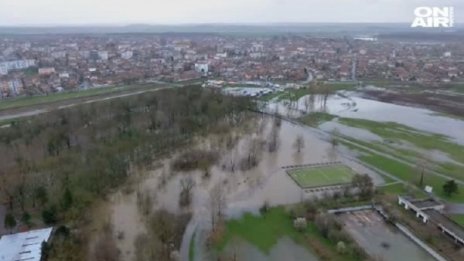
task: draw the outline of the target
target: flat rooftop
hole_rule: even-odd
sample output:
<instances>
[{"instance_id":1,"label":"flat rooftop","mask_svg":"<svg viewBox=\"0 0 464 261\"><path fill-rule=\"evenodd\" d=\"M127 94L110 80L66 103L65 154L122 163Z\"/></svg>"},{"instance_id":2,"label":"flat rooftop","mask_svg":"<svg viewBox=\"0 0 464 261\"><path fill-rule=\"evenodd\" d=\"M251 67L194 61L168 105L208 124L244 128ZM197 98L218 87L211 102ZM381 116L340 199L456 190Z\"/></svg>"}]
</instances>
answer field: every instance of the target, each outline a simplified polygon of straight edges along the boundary
<instances>
[{"instance_id":1,"label":"flat rooftop","mask_svg":"<svg viewBox=\"0 0 464 261\"><path fill-rule=\"evenodd\" d=\"M435 223L440 224L446 228L451 231L457 236L464 240L464 228L459 225L442 214L435 210L431 209L429 210L425 210L424 212L430 217L431 221Z\"/></svg>"},{"instance_id":2,"label":"flat rooftop","mask_svg":"<svg viewBox=\"0 0 464 261\"><path fill-rule=\"evenodd\" d=\"M421 200L418 200L410 202L420 209L434 207L442 205L443 204L433 199L425 199Z\"/></svg>"},{"instance_id":3,"label":"flat rooftop","mask_svg":"<svg viewBox=\"0 0 464 261\"><path fill-rule=\"evenodd\" d=\"M433 208L436 207L443 206L443 203L440 202L432 198L418 199L408 196L400 196L402 199L407 201L411 204L417 208L422 210L423 209Z\"/></svg>"},{"instance_id":4,"label":"flat rooftop","mask_svg":"<svg viewBox=\"0 0 464 261\"><path fill-rule=\"evenodd\" d=\"M26 232L13 234L9 235L5 235L0 238L0 261L40 261L41 257L41 250L42 242L50 240L49 239L53 228L46 228Z\"/></svg>"}]
</instances>

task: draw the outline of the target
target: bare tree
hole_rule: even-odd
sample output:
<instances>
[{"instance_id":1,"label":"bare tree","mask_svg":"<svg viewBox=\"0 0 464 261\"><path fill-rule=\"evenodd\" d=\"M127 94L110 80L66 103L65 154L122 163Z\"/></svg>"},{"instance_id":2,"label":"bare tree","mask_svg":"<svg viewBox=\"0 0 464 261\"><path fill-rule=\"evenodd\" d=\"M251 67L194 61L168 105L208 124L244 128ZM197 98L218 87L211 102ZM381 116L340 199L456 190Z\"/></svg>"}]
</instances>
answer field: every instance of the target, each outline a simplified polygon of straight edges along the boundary
<instances>
[{"instance_id":1,"label":"bare tree","mask_svg":"<svg viewBox=\"0 0 464 261\"><path fill-rule=\"evenodd\" d=\"M191 202L192 190L195 184L195 183L192 177L190 176L189 176L182 178L180 181L181 190L179 200L179 204L182 206L186 206L190 205Z\"/></svg>"},{"instance_id":2,"label":"bare tree","mask_svg":"<svg viewBox=\"0 0 464 261\"><path fill-rule=\"evenodd\" d=\"M340 132L338 128L334 128L331 132L330 137L332 146L335 147L338 145L338 137L340 136Z\"/></svg>"},{"instance_id":3,"label":"bare tree","mask_svg":"<svg viewBox=\"0 0 464 261\"><path fill-rule=\"evenodd\" d=\"M220 183L216 183L210 191L209 196L210 196L211 218L211 223L213 231L215 231L218 224L223 220L224 216L224 210L226 207L226 201L225 194L222 187Z\"/></svg>"},{"instance_id":4,"label":"bare tree","mask_svg":"<svg viewBox=\"0 0 464 261\"><path fill-rule=\"evenodd\" d=\"M279 144L279 129L281 125L281 119L276 117L273 125L269 134L268 141L268 151L270 152L274 152L278 150Z\"/></svg>"},{"instance_id":5,"label":"bare tree","mask_svg":"<svg viewBox=\"0 0 464 261\"><path fill-rule=\"evenodd\" d=\"M337 152L337 148L333 146L331 146L327 148L327 156L329 160L329 161L333 162L337 160L338 157Z\"/></svg>"},{"instance_id":6,"label":"bare tree","mask_svg":"<svg viewBox=\"0 0 464 261\"><path fill-rule=\"evenodd\" d=\"M419 187L423 188L425 179L427 173L426 170L428 169L430 160L429 157L430 156L425 155L427 156L419 157L416 161L416 170L419 176L419 183L418 181ZM416 180L412 182L415 183L416 181Z\"/></svg>"},{"instance_id":7,"label":"bare tree","mask_svg":"<svg viewBox=\"0 0 464 261\"><path fill-rule=\"evenodd\" d=\"M305 143L302 135L298 135L295 140L294 144L294 148L296 149L299 154L304 147L305 147Z\"/></svg>"},{"instance_id":8,"label":"bare tree","mask_svg":"<svg viewBox=\"0 0 464 261\"><path fill-rule=\"evenodd\" d=\"M93 261L116 261L120 259L119 251L113 236L113 229L111 224L105 224L102 232L99 239L96 244L93 254L90 259Z\"/></svg>"}]
</instances>

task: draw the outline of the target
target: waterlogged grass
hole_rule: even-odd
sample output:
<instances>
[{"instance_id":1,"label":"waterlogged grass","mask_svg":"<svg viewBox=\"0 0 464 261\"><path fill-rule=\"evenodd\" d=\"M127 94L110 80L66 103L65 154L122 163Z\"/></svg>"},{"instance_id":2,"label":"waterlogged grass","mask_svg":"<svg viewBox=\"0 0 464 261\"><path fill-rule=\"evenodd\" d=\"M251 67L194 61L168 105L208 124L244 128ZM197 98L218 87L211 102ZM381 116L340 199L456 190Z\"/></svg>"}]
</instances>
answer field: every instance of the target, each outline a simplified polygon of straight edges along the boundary
<instances>
[{"instance_id":1,"label":"waterlogged grass","mask_svg":"<svg viewBox=\"0 0 464 261\"><path fill-rule=\"evenodd\" d=\"M460 93L464 94L464 84L448 84L450 85L445 86L449 88L449 90L459 93Z\"/></svg>"},{"instance_id":2,"label":"waterlogged grass","mask_svg":"<svg viewBox=\"0 0 464 261\"><path fill-rule=\"evenodd\" d=\"M373 133L385 139L388 139L394 141L405 141L410 143L419 148L426 150L438 150L446 153L453 159L459 162L464 162L464 146L454 143L444 136L436 134L425 133L403 125L391 122L377 122L368 120L347 118L339 119L340 123L353 127L369 130Z\"/></svg>"},{"instance_id":3,"label":"waterlogged grass","mask_svg":"<svg viewBox=\"0 0 464 261\"><path fill-rule=\"evenodd\" d=\"M278 96L279 101L280 100L284 100L297 101L303 96L311 94L310 90L306 88L300 88L298 89L289 89L283 92L282 95Z\"/></svg>"},{"instance_id":4,"label":"waterlogged grass","mask_svg":"<svg viewBox=\"0 0 464 261\"><path fill-rule=\"evenodd\" d=\"M402 125L394 123L386 123L355 119L342 118L339 121L344 124L354 127L366 129L382 137L385 142L377 142L379 141L369 142L348 138L346 139L378 152L384 153L390 155L414 165L421 161L426 161L427 167L437 172L445 175L451 178L464 181L464 167L456 163L448 162L434 162L427 153L427 151L434 150L441 151L448 155L450 159L464 164L464 146L454 143L443 136L434 134L424 133ZM401 146L406 143L418 148L416 149L407 149Z\"/></svg>"},{"instance_id":5,"label":"waterlogged grass","mask_svg":"<svg viewBox=\"0 0 464 261\"><path fill-rule=\"evenodd\" d=\"M283 96L283 92L272 92L274 93L269 93L260 97L259 99L263 101L270 101L277 97L281 96L282 94ZM278 98L277 98L278 100L280 99Z\"/></svg>"},{"instance_id":6,"label":"waterlogged grass","mask_svg":"<svg viewBox=\"0 0 464 261\"><path fill-rule=\"evenodd\" d=\"M247 213L241 219L228 221L226 225L226 232L222 241L217 246L219 250L223 249L231 239L235 236L241 237L258 248L264 253L268 253L281 237L287 236L299 243L303 243L303 239L302 234L296 231L293 227L292 221L286 213L285 209L281 207L271 209L263 216L257 216Z\"/></svg>"},{"instance_id":7,"label":"waterlogged grass","mask_svg":"<svg viewBox=\"0 0 464 261\"><path fill-rule=\"evenodd\" d=\"M218 251L222 251L231 240L235 237L240 237L256 247L264 253L268 254L271 249L275 246L280 238L284 237L288 237L296 243L309 248L316 247L318 252L330 260L345 261L359 260L349 254L342 255L337 253L336 248L336 244L323 237L317 228L313 223L309 222L307 228L303 231L299 232L293 226L293 222L290 216L283 207L275 207L270 209L262 215L258 216L247 213L241 219L229 220L226 224L225 233L221 241L214 245Z\"/></svg>"},{"instance_id":8,"label":"waterlogged grass","mask_svg":"<svg viewBox=\"0 0 464 261\"><path fill-rule=\"evenodd\" d=\"M408 165L389 158L378 155L370 154L372 155L364 155L360 157L360 160L372 166L388 173L399 178L400 179L414 185L420 189L424 189L419 184L420 177L417 171L415 171ZM433 192L438 196L446 200L453 202L464 202L464 193L460 193L447 197L443 192L442 187L445 183L449 179L430 174L424 176L423 186L428 185L433 187ZM461 185L457 185L461 191L463 189Z\"/></svg>"},{"instance_id":9,"label":"waterlogged grass","mask_svg":"<svg viewBox=\"0 0 464 261\"><path fill-rule=\"evenodd\" d=\"M356 88L358 84L355 82L327 82L326 85L328 85L331 91L349 90L352 90Z\"/></svg>"},{"instance_id":10,"label":"waterlogged grass","mask_svg":"<svg viewBox=\"0 0 464 261\"><path fill-rule=\"evenodd\" d=\"M336 116L327 113L319 112L313 112L300 118L298 120L305 124L313 127L317 127L321 124L325 122L333 120Z\"/></svg>"},{"instance_id":11,"label":"waterlogged grass","mask_svg":"<svg viewBox=\"0 0 464 261\"><path fill-rule=\"evenodd\" d=\"M268 101L275 99L278 101L288 100L293 101L298 101L302 97L308 95L312 95L332 93L342 90L352 90L357 87L357 83L353 82L327 82L322 85L318 86L303 87L298 89L288 88L281 92L270 93L259 98L261 99L259 100Z\"/></svg>"}]
</instances>

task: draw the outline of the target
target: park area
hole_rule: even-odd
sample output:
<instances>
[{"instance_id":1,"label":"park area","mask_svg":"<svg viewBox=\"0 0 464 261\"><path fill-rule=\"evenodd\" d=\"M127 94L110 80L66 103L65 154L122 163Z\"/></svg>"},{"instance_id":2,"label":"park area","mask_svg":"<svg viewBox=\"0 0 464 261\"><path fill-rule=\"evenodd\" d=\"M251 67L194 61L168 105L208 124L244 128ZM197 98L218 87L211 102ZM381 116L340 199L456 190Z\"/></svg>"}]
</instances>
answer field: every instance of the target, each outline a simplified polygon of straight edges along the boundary
<instances>
[{"instance_id":1,"label":"park area","mask_svg":"<svg viewBox=\"0 0 464 261\"><path fill-rule=\"evenodd\" d=\"M351 182L356 173L350 168L342 164L316 164L312 165L290 169L287 170L287 174L302 188L322 187L346 184Z\"/></svg>"}]
</instances>

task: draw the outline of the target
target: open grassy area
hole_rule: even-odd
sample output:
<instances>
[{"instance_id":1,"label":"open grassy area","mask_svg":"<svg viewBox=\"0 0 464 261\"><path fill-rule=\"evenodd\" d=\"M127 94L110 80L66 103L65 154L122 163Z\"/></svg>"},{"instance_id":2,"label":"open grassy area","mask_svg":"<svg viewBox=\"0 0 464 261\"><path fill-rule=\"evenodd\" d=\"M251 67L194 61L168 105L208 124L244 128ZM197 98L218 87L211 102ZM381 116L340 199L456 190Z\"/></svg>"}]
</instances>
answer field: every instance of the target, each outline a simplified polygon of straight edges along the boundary
<instances>
[{"instance_id":1,"label":"open grassy area","mask_svg":"<svg viewBox=\"0 0 464 261\"><path fill-rule=\"evenodd\" d=\"M30 106L43 104L71 99L86 97L94 96L103 94L123 91L132 88L138 88L135 86L131 86L121 86L107 87L93 88L85 90L75 91L69 91L40 96L20 97L4 100L0 100L0 110L3 110L16 108Z\"/></svg>"},{"instance_id":2,"label":"open grassy area","mask_svg":"<svg viewBox=\"0 0 464 261\"><path fill-rule=\"evenodd\" d=\"M298 88L299 89L288 88L281 92L276 92L265 95L260 97L260 100L269 101L275 98L279 101L286 100L294 101L298 101L302 97L311 94L315 95L320 94L324 94L328 91L329 93L333 93L337 91L344 90L354 90L357 86L357 82L327 82L322 85L318 86L313 86Z\"/></svg>"},{"instance_id":3,"label":"open grassy area","mask_svg":"<svg viewBox=\"0 0 464 261\"><path fill-rule=\"evenodd\" d=\"M464 214L453 214L455 215L451 215L450 217L453 221L457 223L463 227L464 227Z\"/></svg>"},{"instance_id":4,"label":"open grassy area","mask_svg":"<svg viewBox=\"0 0 464 261\"><path fill-rule=\"evenodd\" d=\"M397 195L402 195L407 194L412 195L417 198L421 198L426 197L426 193L419 189L415 187L411 186L406 186L405 184L401 183L391 183L393 184L388 184L384 186L378 187L378 190L386 194Z\"/></svg>"},{"instance_id":5,"label":"open grassy area","mask_svg":"<svg viewBox=\"0 0 464 261\"><path fill-rule=\"evenodd\" d=\"M285 208L272 208L263 216L257 216L247 213L241 219L228 221L226 225L226 232L221 242L216 246L221 251L234 236L238 236L246 240L258 248L264 253L268 253L281 237L287 236L299 243L303 243L302 235L296 231L293 227L292 221L286 213Z\"/></svg>"},{"instance_id":6,"label":"open grassy area","mask_svg":"<svg viewBox=\"0 0 464 261\"><path fill-rule=\"evenodd\" d=\"M409 166L405 164L389 158L384 157L379 155L372 155L364 155L360 157L362 161L374 167L386 172L414 185L419 186L420 175ZM436 195L446 200L454 202L464 202L464 193L459 193L454 195L450 197L445 196L442 189L443 185L448 179L430 174L426 175L425 174L423 186L428 185L433 187L433 190ZM424 189L421 186L420 189ZM461 186L457 185L461 188L462 190Z\"/></svg>"},{"instance_id":7,"label":"open grassy area","mask_svg":"<svg viewBox=\"0 0 464 261\"><path fill-rule=\"evenodd\" d=\"M325 166L314 166L302 168L288 170L287 172L298 185L303 188L316 187L328 186L333 185L350 183L355 173L352 169L346 166L342 165L327 165Z\"/></svg>"},{"instance_id":8,"label":"open grassy area","mask_svg":"<svg viewBox=\"0 0 464 261\"><path fill-rule=\"evenodd\" d=\"M189 246L189 261L194 261L195 257L195 237L196 233L195 231L192 235Z\"/></svg>"},{"instance_id":9,"label":"open grassy area","mask_svg":"<svg viewBox=\"0 0 464 261\"><path fill-rule=\"evenodd\" d=\"M369 130L373 133L382 137L384 142L377 141L369 142L344 137L351 141L379 152L388 154L414 165L421 161L425 161L428 168L454 179L464 181L464 167L456 163L448 162L433 162L427 152L431 150L435 150L440 151L446 154L455 161L464 164L464 146L454 143L447 138L441 135L426 133L395 123L386 123L356 119L340 118L339 121L344 124L350 126ZM417 149L405 147L405 143L416 147Z\"/></svg>"},{"instance_id":10,"label":"open grassy area","mask_svg":"<svg viewBox=\"0 0 464 261\"><path fill-rule=\"evenodd\" d=\"M326 82L325 84L329 86L331 91L347 90L351 90L355 89L358 85L357 82Z\"/></svg>"},{"instance_id":11,"label":"open grassy area","mask_svg":"<svg viewBox=\"0 0 464 261\"><path fill-rule=\"evenodd\" d=\"M464 83L455 83L451 84L448 84L443 87L450 89L449 90L459 93L463 93L464 95Z\"/></svg>"},{"instance_id":12,"label":"open grassy area","mask_svg":"<svg viewBox=\"0 0 464 261\"><path fill-rule=\"evenodd\" d=\"M314 223L309 222L307 228L299 233L293 226L293 222L288 212L282 207L270 208L267 212L260 216L256 216L251 214L246 214L241 218L227 221L224 234L221 240L215 246L216 250L222 251L226 246L235 236L243 239L255 246L264 253L268 253L276 244L281 237L288 237L296 243L309 248L320 254L323 254L326 259L321 260L330 260L349 261L360 260L348 254L339 254L336 250L336 243L332 242L326 238L323 237L317 228Z\"/></svg>"}]
</instances>

